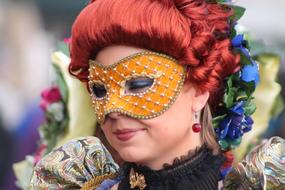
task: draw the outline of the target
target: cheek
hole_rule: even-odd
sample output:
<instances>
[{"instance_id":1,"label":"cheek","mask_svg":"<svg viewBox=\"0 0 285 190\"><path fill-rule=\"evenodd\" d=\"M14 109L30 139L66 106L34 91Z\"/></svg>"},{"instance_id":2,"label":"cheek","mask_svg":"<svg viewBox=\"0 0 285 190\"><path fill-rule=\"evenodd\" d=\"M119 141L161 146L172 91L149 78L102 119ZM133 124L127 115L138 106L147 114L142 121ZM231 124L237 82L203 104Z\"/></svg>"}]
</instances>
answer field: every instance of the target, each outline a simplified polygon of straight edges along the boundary
<instances>
[{"instance_id":1,"label":"cheek","mask_svg":"<svg viewBox=\"0 0 285 190\"><path fill-rule=\"evenodd\" d=\"M111 126L108 124L103 124L101 127L102 130L106 138L109 142L112 146L112 133Z\"/></svg>"},{"instance_id":2,"label":"cheek","mask_svg":"<svg viewBox=\"0 0 285 190\"><path fill-rule=\"evenodd\" d=\"M167 125L166 123L166 125L154 127L153 130L156 134L154 135L161 139L165 138L171 141L171 139L181 138L181 135L185 134L188 128L188 127L184 125L185 126L179 125Z\"/></svg>"},{"instance_id":3,"label":"cheek","mask_svg":"<svg viewBox=\"0 0 285 190\"><path fill-rule=\"evenodd\" d=\"M155 118L148 120L142 120L143 123L144 121L144 125L148 126L149 130L157 133L164 134L173 134L178 133L181 131L187 130L192 123L192 118L191 114L193 114L186 109L182 110L181 108L178 112L177 109L169 109L163 114Z\"/></svg>"},{"instance_id":4,"label":"cheek","mask_svg":"<svg viewBox=\"0 0 285 190\"><path fill-rule=\"evenodd\" d=\"M148 143L153 143L157 145L160 144L168 144L168 142L176 141L178 139L183 137L188 133L189 127L189 121L184 119L185 120L177 120L177 118L173 118L169 117L167 118L163 117L159 117L151 120L147 120L143 121L145 126L148 126Z\"/></svg>"},{"instance_id":5,"label":"cheek","mask_svg":"<svg viewBox=\"0 0 285 190\"><path fill-rule=\"evenodd\" d=\"M191 104L185 104L185 101L182 101L180 96L168 111L157 117L149 120L141 120L145 126L148 126L149 130L149 135L152 139L154 141L157 143L165 142L166 144L165 140L170 141L175 141L179 138L184 138L191 129L191 126L193 121L192 119Z\"/></svg>"}]
</instances>

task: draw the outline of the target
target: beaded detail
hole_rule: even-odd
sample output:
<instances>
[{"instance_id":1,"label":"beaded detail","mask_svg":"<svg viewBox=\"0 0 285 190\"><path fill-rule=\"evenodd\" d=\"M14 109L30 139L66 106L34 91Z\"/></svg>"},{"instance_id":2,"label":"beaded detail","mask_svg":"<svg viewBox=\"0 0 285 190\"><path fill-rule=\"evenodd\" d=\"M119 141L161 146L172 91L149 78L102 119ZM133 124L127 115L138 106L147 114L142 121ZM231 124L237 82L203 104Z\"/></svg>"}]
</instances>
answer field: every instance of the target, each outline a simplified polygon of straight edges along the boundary
<instances>
[{"instance_id":1,"label":"beaded detail","mask_svg":"<svg viewBox=\"0 0 285 190\"><path fill-rule=\"evenodd\" d=\"M185 78L185 73L186 69L175 60L171 57L166 55L148 51L144 51L126 57L111 65L104 65L94 60L90 60L89 77L89 86L93 104L98 121L101 125L103 123L106 115L112 112L118 112L137 119L148 119L156 117L165 112L175 101L183 85ZM127 92L126 85L127 81L142 78L154 82L139 92ZM94 85L99 86L99 90L104 88L106 91L106 96L99 96L94 91Z\"/></svg>"}]
</instances>

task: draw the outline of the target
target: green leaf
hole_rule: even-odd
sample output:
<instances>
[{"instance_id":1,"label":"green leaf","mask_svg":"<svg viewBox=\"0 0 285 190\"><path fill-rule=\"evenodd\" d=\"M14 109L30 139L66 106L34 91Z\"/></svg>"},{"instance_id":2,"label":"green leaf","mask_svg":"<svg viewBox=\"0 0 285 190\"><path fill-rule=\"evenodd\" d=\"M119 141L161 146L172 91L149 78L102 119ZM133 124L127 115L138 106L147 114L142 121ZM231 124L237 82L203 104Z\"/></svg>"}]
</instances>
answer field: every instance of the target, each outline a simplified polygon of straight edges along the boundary
<instances>
[{"instance_id":1,"label":"green leaf","mask_svg":"<svg viewBox=\"0 0 285 190\"><path fill-rule=\"evenodd\" d=\"M45 118L46 116L47 123L50 123L50 121L54 120L54 114L50 112L46 111L45 114Z\"/></svg>"},{"instance_id":2,"label":"green leaf","mask_svg":"<svg viewBox=\"0 0 285 190\"><path fill-rule=\"evenodd\" d=\"M252 115L255 111L256 109L256 105L251 102L247 102L249 103L246 103L244 107L245 115L248 116Z\"/></svg>"},{"instance_id":3,"label":"green leaf","mask_svg":"<svg viewBox=\"0 0 285 190\"><path fill-rule=\"evenodd\" d=\"M253 93L255 90L255 85L254 81L248 82L244 82L244 80L241 84L246 93L247 96L250 97L251 97Z\"/></svg>"},{"instance_id":4,"label":"green leaf","mask_svg":"<svg viewBox=\"0 0 285 190\"><path fill-rule=\"evenodd\" d=\"M232 88L233 84L233 75L232 75L226 79L226 89L223 99L223 101L227 108L233 103L234 97L233 86Z\"/></svg>"},{"instance_id":5,"label":"green leaf","mask_svg":"<svg viewBox=\"0 0 285 190\"><path fill-rule=\"evenodd\" d=\"M240 62L243 66L246 65L251 65L252 64L250 59L243 54L241 50L236 50L240 56Z\"/></svg>"},{"instance_id":6,"label":"green leaf","mask_svg":"<svg viewBox=\"0 0 285 190\"><path fill-rule=\"evenodd\" d=\"M246 9L243 7L238 6L234 5L231 5L232 9L234 10L234 14L232 15L230 19L236 21L238 21L244 14Z\"/></svg>"},{"instance_id":7,"label":"green leaf","mask_svg":"<svg viewBox=\"0 0 285 190\"><path fill-rule=\"evenodd\" d=\"M215 2L222 3L226 3L228 1L226 0L218 0Z\"/></svg>"},{"instance_id":8,"label":"green leaf","mask_svg":"<svg viewBox=\"0 0 285 190\"><path fill-rule=\"evenodd\" d=\"M230 39L233 39L237 34L236 30L234 26L231 27L230 35ZM232 23L231 25L233 25Z\"/></svg>"},{"instance_id":9,"label":"green leaf","mask_svg":"<svg viewBox=\"0 0 285 190\"><path fill-rule=\"evenodd\" d=\"M233 100L233 95L230 93L226 93L224 96L223 101L228 109L229 108L233 105L234 98ZM232 92L231 90L230 92Z\"/></svg>"},{"instance_id":10,"label":"green leaf","mask_svg":"<svg viewBox=\"0 0 285 190\"><path fill-rule=\"evenodd\" d=\"M236 139L229 139L229 143L232 150L233 149L239 146L241 142L242 138L240 137Z\"/></svg>"},{"instance_id":11,"label":"green leaf","mask_svg":"<svg viewBox=\"0 0 285 190\"><path fill-rule=\"evenodd\" d=\"M239 89L237 92L237 98L236 96L237 101L243 100L248 98L246 97L248 97L246 93L243 89Z\"/></svg>"},{"instance_id":12,"label":"green leaf","mask_svg":"<svg viewBox=\"0 0 285 190\"><path fill-rule=\"evenodd\" d=\"M229 146L229 142L228 144L227 140L223 139L221 140L218 141L218 142L222 150L224 151L228 150Z\"/></svg>"},{"instance_id":13,"label":"green leaf","mask_svg":"<svg viewBox=\"0 0 285 190\"><path fill-rule=\"evenodd\" d=\"M219 127L219 125L220 121L224 119L226 116L226 114L223 115L219 116L218 116L212 119L212 124L214 129L217 129L215 128Z\"/></svg>"},{"instance_id":14,"label":"green leaf","mask_svg":"<svg viewBox=\"0 0 285 190\"><path fill-rule=\"evenodd\" d=\"M235 76L232 75L226 79L227 81L227 90L231 88L233 83L233 77Z\"/></svg>"},{"instance_id":15,"label":"green leaf","mask_svg":"<svg viewBox=\"0 0 285 190\"><path fill-rule=\"evenodd\" d=\"M234 87L232 87L227 90L229 91L225 93L223 99L224 102L226 106L226 108L229 108L233 106L234 102L234 101L236 98L237 91L238 89Z\"/></svg>"},{"instance_id":16,"label":"green leaf","mask_svg":"<svg viewBox=\"0 0 285 190\"><path fill-rule=\"evenodd\" d=\"M233 81L238 82L240 82L240 75L241 75L239 71L232 75L233 77Z\"/></svg>"},{"instance_id":17,"label":"green leaf","mask_svg":"<svg viewBox=\"0 0 285 190\"><path fill-rule=\"evenodd\" d=\"M58 136L62 135L65 131L66 132L68 124L68 119L65 119L60 123L58 132Z\"/></svg>"}]
</instances>

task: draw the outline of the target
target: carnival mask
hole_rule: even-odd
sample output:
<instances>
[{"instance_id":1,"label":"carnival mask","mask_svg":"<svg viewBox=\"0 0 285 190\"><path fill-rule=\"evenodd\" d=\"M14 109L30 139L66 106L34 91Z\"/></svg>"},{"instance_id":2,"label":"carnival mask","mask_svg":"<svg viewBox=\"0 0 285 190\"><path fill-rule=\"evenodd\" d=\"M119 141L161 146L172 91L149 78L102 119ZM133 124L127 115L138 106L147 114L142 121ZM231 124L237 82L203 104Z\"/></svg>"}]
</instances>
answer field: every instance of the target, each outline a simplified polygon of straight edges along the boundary
<instances>
[{"instance_id":1,"label":"carnival mask","mask_svg":"<svg viewBox=\"0 0 285 190\"><path fill-rule=\"evenodd\" d=\"M106 115L112 112L118 112L133 118L142 119L148 119L156 117L160 115L168 109L173 103L177 97L183 85L185 77L185 68L179 64L176 60L166 55L146 51L131 55L111 65L104 65L94 60L90 60L89 77L89 86L97 118L99 125L103 123Z\"/></svg>"}]
</instances>

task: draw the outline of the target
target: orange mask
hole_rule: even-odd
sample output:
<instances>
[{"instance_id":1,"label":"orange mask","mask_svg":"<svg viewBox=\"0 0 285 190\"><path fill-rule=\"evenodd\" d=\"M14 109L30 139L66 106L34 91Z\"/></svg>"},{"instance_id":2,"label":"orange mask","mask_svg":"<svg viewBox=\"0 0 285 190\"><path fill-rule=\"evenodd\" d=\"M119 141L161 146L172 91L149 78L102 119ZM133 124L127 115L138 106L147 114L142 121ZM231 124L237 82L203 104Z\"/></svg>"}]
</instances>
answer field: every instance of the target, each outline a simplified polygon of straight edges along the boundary
<instances>
[{"instance_id":1,"label":"orange mask","mask_svg":"<svg viewBox=\"0 0 285 190\"><path fill-rule=\"evenodd\" d=\"M93 60L90 60L89 76L89 86L97 119L100 125L103 123L106 115L112 112L118 112L133 118L142 119L148 119L156 117L165 112L173 103L179 94L185 79L185 68L179 64L176 60L166 55L153 52L146 51L134 54L124 58L116 63L107 66Z\"/></svg>"}]
</instances>

